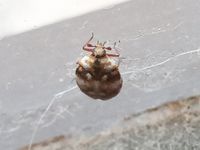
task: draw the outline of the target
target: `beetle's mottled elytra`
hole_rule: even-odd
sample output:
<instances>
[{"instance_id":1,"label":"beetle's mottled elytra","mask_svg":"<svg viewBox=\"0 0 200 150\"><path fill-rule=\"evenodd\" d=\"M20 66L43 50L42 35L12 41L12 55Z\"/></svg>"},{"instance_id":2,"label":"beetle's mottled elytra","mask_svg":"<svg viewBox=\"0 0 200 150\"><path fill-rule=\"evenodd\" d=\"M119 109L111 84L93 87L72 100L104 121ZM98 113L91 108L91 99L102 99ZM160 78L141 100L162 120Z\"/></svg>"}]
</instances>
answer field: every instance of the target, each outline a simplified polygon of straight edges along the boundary
<instances>
[{"instance_id":1,"label":"beetle's mottled elytra","mask_svg":"<svg viewBox=\"0 0 200 150\"><path fill-rule=\"evenodd\" d=\"M90 44L91 40L92 40L94 36L92 33L92 36L87 43L83 46L83 50L90 52L91 52L91 54L87 56L85 56L77 62L78 66L76 70L76 80L77 84L82 92L91 97L95 99L107 100L115 96L119 93L122 86L122 79L120 73L118 69L119 65L112 57L119 57L119 53L118 55L116 48L115 50L115 43L113 48L110 47L105 47L106 42L102 43L99 42L95 45ZM111 51L113 49L117 52L114 54L107 53L107 50Z\"/></svg>"}]
</instances>

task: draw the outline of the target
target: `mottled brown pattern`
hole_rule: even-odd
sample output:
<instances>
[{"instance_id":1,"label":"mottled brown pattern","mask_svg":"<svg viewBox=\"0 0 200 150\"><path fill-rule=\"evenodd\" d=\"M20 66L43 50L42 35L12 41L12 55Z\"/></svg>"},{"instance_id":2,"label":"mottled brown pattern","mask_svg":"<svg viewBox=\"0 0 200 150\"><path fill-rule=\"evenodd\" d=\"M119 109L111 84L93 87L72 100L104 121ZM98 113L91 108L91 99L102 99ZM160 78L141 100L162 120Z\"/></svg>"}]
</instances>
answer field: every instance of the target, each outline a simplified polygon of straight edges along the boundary
<instances>
[{"instance_id":1,"label":"mottled brown pattern","mask_svg":"<svg viewBox=\"0 0 200 150\"><path fill-rule=\"evenodd\" d=\"M107 100L117 95L119 92L122 86L122 81L119 70L118 71L118 66L112 58L113 57L119 57L119 54L107 54L106 50L112 50L112 48L110 47L106 47L105 44L106 42L102 43L98 42L97 43L96 45L92 45L90 42L93 38L93 33L92 36L89 40L83 47L83 49L92 53L88 56L84 56L81 60L78 61L78 66L76 70L76 80L77 84L82 92L91 97L95 99ZM117 51L114 44L113 50Z\"/></svg>"},{"instance_id":2,"label":"mottled brown pattern","mask_svg":"<svg viewBox=\"0 0 200 150\"><path fill-rule=\"evenodd\" d=\"M88 73L92 75L92 79L94 80L98 80L104 82L114 82L121 79L121 76L119 72L118 68L116 68L110 71L105 71L100 68L95 68L93 72L92 71L88 69L89 70L84 69L83 67L79 65L77 69L76 70L76 75L80 78L85 80L89 80L88 79L86 75ZM107 76L107 80L102 80L102 78L105 74Z\"/></svg>"},{"instance_id":3,"label":"mottled brown pattern","mask_svg":"<svg viewBox=\"0 0 200 150\"><path fill-rule=\"evenodd\" d=\"M104 70L99 66L93 68L94 70L93 72L88 69L88 70L79 65L76 70L77 79L77 83L81 91L87 95L95 99L99 99L106 100L111 98L115 96L119 93L122 86L122 81L121 76L119 72L118 68L114 68L114 69L110 71ZM87 74L88 73L92 75L92 79L88 79ZM106 74L107 78L102 79ZM81 82L78 81L82 80L81 81ZM96 88L93 87L97 86L96 87Z\"/></svg>"}]
</instances>

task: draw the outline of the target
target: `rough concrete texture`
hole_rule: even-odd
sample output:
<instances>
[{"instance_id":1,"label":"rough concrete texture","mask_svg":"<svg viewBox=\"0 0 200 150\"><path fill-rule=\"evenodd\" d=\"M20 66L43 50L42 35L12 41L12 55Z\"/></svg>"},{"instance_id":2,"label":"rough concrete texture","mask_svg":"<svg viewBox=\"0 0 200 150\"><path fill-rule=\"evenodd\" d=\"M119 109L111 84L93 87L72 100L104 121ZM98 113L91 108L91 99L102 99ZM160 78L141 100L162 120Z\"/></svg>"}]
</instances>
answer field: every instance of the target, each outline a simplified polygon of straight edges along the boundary
<instances>
[{"instance_id":1,"label":"rough concrete texture","mask_svg":"<svg viewBox=\"0 0 200 150\"><path fill-rule=\"evenodd\" d=\"M191 97L187 99L177 101L165 104L159 107L153 108L138 114L135 114L124 119L121 123L116 126L112 127L111 129L98 134L96 136L86 137L73 138L61 136L33 145L32 150L199 150L200 148L200 96L195 97ZM20 150L27 150L27 147L25 147Z\"/></svg>"},{"instance_id":2,"label":"rough concrete texture","mask_svg":"<svg viewBox=\"0 0 200 150\"><path fill-rule=\"evenodd\" d=\"M200 85L199 81L200 73L200 29L200 20L199 16L200 12L200 1L194 0L170 0L166 1L154 0L134 0L125 3L71 19L18 35L5 38L0 40L0 107L0 149L11 150L52 137L59 135L86 136L92 136L109 129L115 125L121 120L131 114L138 113L150 108L152 108L173 100L200 94ZM124 80L122 89L118 96L108 101L93 100L82 93L77 87L73 79L76 66L76 60L80 57L87 54L81 50L82 46L89 38L92 32L96 33L94 41L98 40L102 41L109 40L111 46L115 41L122 40L119 46L121 56L124 57L120 65L120 71ZM50 108L46 106L51 102L54 101ZM45 108L49 108L47 112Z\"/></svg>"}]
</instances>

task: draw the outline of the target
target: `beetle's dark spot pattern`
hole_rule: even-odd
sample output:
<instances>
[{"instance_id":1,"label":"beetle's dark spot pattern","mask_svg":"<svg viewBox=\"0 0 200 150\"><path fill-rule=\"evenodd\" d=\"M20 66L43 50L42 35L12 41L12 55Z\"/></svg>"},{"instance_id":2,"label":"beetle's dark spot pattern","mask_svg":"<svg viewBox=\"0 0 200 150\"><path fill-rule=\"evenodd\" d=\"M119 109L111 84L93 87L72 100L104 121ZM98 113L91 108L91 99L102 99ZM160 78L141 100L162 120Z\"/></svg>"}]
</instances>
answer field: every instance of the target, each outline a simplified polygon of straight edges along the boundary
<instances>
[{"instance_id":1,"label":"beetle's dark spot pattern","mask_svg":"<svg viewBox=\"0 0 200 150\"><path fill-rule=\"evenodd\" d=\"M100 69L95 69L94 72L89 72L91 71L87 70L81 66L79 66L76 70L77 79L77 83L81 90L83 92L87 95L95 99L99 99L106 100L111 98L117 95L119 92L122 86L122 82L120 74L117 68L109 72L103 71L98 70ZM93 77L89 80L87 76L88 72ZM106 80L103 80L101 79L105 77L106 75ZM99 89L94 89L97 88Z\"/></svg>"},{"instance_id":2,"label":"beetle's dark spot pattern","mask_svg":"<svg viewBox=\"0 0 200 150\"><path fill-rule=\"evenodd\" d=\"M81 66L79 66L76 70L76 75L81 78L85 80L88 80L87 74L89 73L92 77L92 79L99 81L101 80L103 83L103 81L108 82L114 82L121 79L121 76L117 68L116 68L113 70L108 72L104 71L104 72L99 70L97 67L94 71L95 72L90 72L90 71L85 69ZM105 76L107 76L107 79L106 80L102 80L102 78Z\"/></svg>"},{"instance_id":3,"label":"beetle's dark spot pattern","mask_svg":"<svg viewBox=\"0 0 200 150\"><path fill-rule=\"evenodd\" d=\"M101 43L99 42L95 45L90 44L90 42L93 38L93 34L92 36L87 43L83 46L83 50L85 50L91 52L91 54L83 57L82 59L78 61L78 66L76 70L76 81L78 86L82 92L91 97L95 99L107 100L115 96L120 92L122 85L122 81L120 73L118 69L118 65L112 57L119 57L119 53L113 54L108 54L107 55L106 50L112 50L112 48L110 47L106 47L105 44L107 42ZM113 49L117 51L114 44Z\"/></svg>"}]
</instances>

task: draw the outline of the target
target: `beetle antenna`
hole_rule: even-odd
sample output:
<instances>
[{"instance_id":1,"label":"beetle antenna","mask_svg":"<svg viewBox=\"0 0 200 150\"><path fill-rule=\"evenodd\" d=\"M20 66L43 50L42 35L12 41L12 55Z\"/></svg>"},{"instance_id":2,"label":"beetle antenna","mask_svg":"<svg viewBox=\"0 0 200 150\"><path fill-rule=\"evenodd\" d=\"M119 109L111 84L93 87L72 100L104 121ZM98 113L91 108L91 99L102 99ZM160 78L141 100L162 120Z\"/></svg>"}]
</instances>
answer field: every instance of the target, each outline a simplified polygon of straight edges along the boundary
<instances>
[{"instance_id":1,"label":"beetle antenna","mask_svg":"<svg viewBox=\"0 0 200 150\"><path fill-rule=\"evenodd\" d=\"M115 43L114 44L113 48L115 49L117 44L117 42L113 42ZM118 42L118 43L120 43L120 39Z\"/></svg>"},{"instance_id":2,"label":"beetle antenna","mask_svg":"<svg viewBox=\"0 0 200 150\"><path fill-rule=\"evenodd\" d=\"M83 50L91 52L92 51L94 50L90 48L92 47L96 47L91 44L90 43L94 36L94 33L92 31L92 36L91 37L86 43L83 47Z\"/></svg>"},{"instance_id":3,"label":"beetle antenna","mask_svg":"<svg viewBox=\"0 0 200 150\"><path fill-rule=\"evenodd\" d=\"M116 42L114 42L114 46L113 46L115 50L116 45Z\"/></svg>"},{"instance_id":4,"label":"beetle antenna","mask_svg":"<svg viewBox=\"0 0 200 150\"><path fill-rule=\"evenodd\" d=\"M87 43L89 43L94 37L94 33L92 31L92 36L91 37Z\"/></svg>"}]
</instances>

